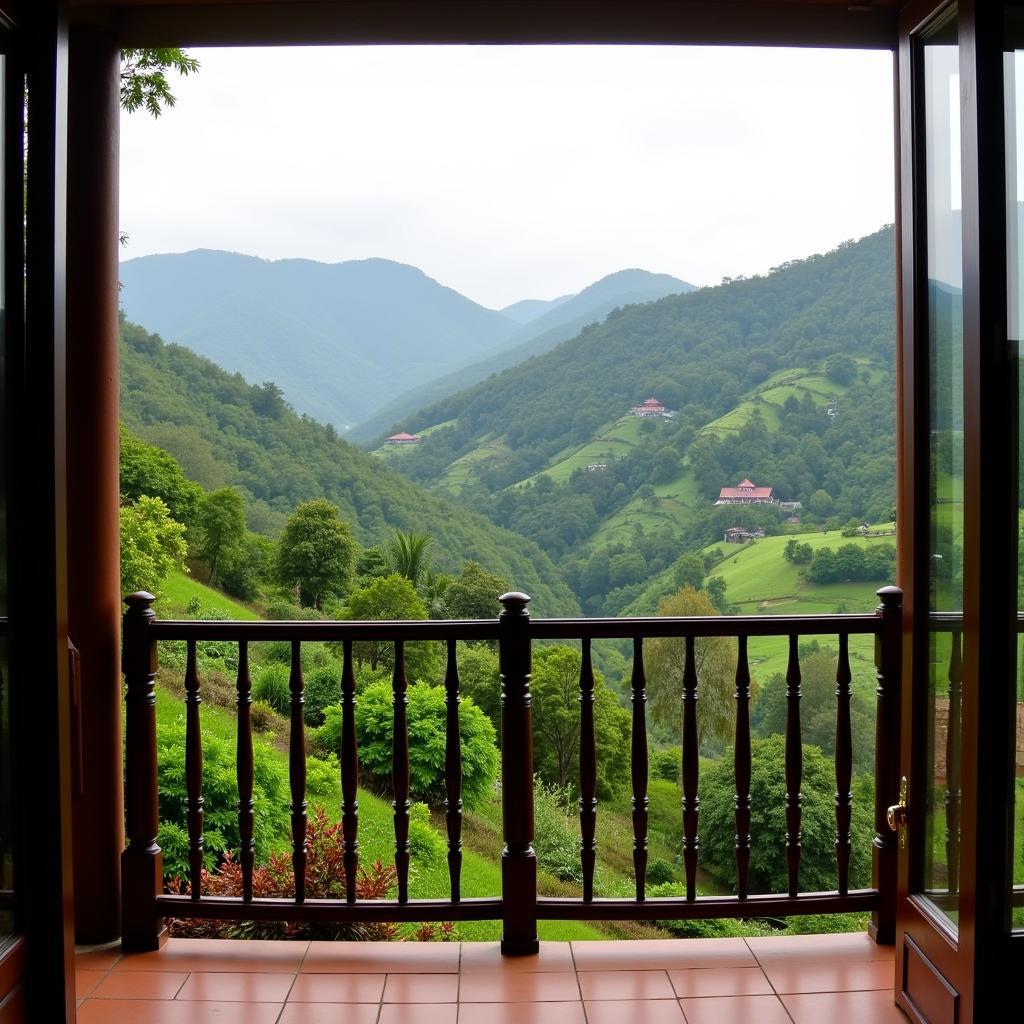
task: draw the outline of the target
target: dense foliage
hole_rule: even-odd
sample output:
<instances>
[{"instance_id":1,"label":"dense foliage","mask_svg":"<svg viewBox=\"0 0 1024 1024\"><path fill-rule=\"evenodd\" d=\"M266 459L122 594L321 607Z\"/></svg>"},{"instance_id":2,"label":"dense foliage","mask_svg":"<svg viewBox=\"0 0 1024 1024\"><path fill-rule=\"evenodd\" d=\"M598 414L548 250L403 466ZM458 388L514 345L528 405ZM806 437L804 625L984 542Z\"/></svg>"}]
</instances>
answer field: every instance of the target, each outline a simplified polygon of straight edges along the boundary
<instances>
[{"instance_id":1,"label":"dense foliage","mask_svg":"<svg viewBox=\"0 0 1024 1024\"><path fill-rule=\"evenodd\" d=\"M770 274L616 311L572 340L421 411L397 425L414 432L442 423L393 465L417 481L448 486L449 467L461 458L459 500L534 540L560 564L587 612L615 615L637 597L648 579L674 563L682 544L693 551L715 540L731 525L779 532L785 518L776 506L714 506L720 488L746 477L772 485L782 499L802 502L804 514L818 522L887 521L894 503L894 308L890 228L833 252L787 265ZM629 444L620 444L595 473L583 467L551 477L545 471L597 437L634 404L654 394L676 413L672 420L643 420ZM603 528L612 520L633 519L632 535L604 536ZM838 397L836 415L826 415L827 396ZM715 422L739 409L740 415L724 427ZM806 388L790 383L803 375L814 379Z\"/></svg>"},{"instance_id":2,"label":"dense foliage","mask_svg":"<svg viewBox=\"0 0 1024 1024\"><path fill-rule=\"evenodd\" d=\"M444 768L445 762L445 691L443 687L418 682L408 688L408 718L411 796L432 806L441 806L445 798ZM393 717L393 694L389 683L368 684L360 693L356 706L356 728L361 770L380 792L391 792ZM490 795L499 768L494 726L471 700L463 698L460 704L460 734L462 753L463 802L469 809ZM316 735L316 745L324 751L339 751L341 747L341 707L337 705L326 708L324 724Z\"/></svg>"},{"instance_id":3,"label":"dense foliage","mask_svg":"<svg viewBox=\"0 0 1024 1024\"><path fill-rule=\"evenodd\" d=\"M158 839L163 855L165 877L186 877L188 869L188 837L183 825L186 820L187 797L185 771L185 728L183 722L170 726L159 726L157 733L157 760L159 784L159 812L161 824ZM207 867L212 867L230 850L239 849L237 771L233 746L216 736L207 734L203 740L204 849ZM263 863L273 850L283 843L288 827L288 775L280 761L266 744L258 742L253 745L254 765L253 798L255 803L254 836L257 860Z\"/></svg>"},{"instance_id":4,"label":"dense foliage","mask_svg":"<svg viewBox=\"0 0 1024 1024\"><path fill-rule=\"evenodd\" d=\"M577 790L579 782L580 702L581 653L576 649L560 644L535 648L531 683L534 768L540 779L559 789ZM594 671L594 731L597 761L598 797L609 798L628 783L631 722L629 713L620 706L614 693L607 688L601 675Z\"/></svg>"},{"instance_id":5,"label":"dense foliage","mask_svg":"<svg viewBox=\"0 0 1024 1024\"><path fill-rule=\"evenodd\" d=\"M784 893L788 891L785 834L785 743L782 735L752 741L750 892L755 893ZM801 862L799 880L800 891L828 891L836 888L834 767L817 746L803 745ZM701 776L700 849L716 875L734 888L736 884L735 847L735 778L731 755L707 764ZM870 778L860 777L854 783L850 888L862 887L870 883L873 803Z\"/></svg>"},{"instance_id":6,"label":"dense foliage","mask_svg":"<svg viewBox=\"0 0 1024 1024\"><path fill-rule=\"evenodd\" d=\"M549 558L531 541L490 524L484 517L430 494L340 439L332 428L298 416L285 404L275 386L252 386L181 347L170 345L134 325L122 320L121 373L121 414L127 426L144 440L174 455L189 478L209 489L232 485L244 495L249 529L273 536L300 502L323 497L337 505L361 545L387 541L396 529L426 531L433 537L433 559L440 569L453 568L473 559L532 595L535 609L544 614L575 614L579 606Z\"/></svg>"},{"instance_id":7,"label":"dense foliage","mask_svg":"<svg viewBox=\"0 0 1024 1024\"><path fill-rule=\"evenodd\" d=\"M172 519L167 507L159 497L150 497L142 495L134 504L120 508L120 559L122 592L127 594L139 591L148 591L159 595L160 585L172 569L184 570L184 559L188 548L184 539L185 527Z\"/></svg>"}]
</instances>

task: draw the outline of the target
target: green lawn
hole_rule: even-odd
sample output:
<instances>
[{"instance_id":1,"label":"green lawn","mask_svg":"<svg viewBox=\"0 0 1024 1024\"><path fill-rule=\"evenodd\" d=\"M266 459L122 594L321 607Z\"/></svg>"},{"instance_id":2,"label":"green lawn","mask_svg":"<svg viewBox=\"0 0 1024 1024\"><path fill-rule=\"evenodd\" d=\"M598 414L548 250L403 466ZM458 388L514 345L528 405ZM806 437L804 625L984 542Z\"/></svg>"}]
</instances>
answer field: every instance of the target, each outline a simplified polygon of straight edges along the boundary
<instances>
[{"instance_id":1,"label":"green lawn","mask_svg":"<svg viewBox=\"0 0 1024 1024\"><path fill-rule=\"evenodd\" d=\"M179 572L171 572L161 585L159 598L155 606L158 616L169 618L187 617L186 610L190 601L198 598L205 610L218 610L233 619L256 620L261 617L250 608L220 592L199 582L191 577Z\"/></svg>"}]
</instances>

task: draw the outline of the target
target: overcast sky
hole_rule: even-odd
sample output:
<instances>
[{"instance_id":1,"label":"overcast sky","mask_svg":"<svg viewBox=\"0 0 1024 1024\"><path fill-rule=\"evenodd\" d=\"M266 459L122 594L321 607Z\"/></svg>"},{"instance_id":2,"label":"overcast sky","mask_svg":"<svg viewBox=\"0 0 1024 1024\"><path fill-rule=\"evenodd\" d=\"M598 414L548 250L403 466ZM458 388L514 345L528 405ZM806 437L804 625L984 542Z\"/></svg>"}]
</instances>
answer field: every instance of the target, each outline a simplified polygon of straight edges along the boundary
<instances>
[{"instance_id":1,"label":"overcast sky","mask_svg":"<svg viewBox=\"0 0 1024 1024\"><path fill-rule=\"evenodd\" d=\"M553 298L627 266L668 273L700 285L758 272L871 232L893 220L892 57L878 52L649 47L375 47L192 51L203 63L198 75L173 83L178 105L155 121L142 111L122 118L121 227L131 237L122 257L214 247L270 258L304 257L331 262L379 256L411 264L484 305L498 308L524 297Z\"/></svg>"}]
</instances>

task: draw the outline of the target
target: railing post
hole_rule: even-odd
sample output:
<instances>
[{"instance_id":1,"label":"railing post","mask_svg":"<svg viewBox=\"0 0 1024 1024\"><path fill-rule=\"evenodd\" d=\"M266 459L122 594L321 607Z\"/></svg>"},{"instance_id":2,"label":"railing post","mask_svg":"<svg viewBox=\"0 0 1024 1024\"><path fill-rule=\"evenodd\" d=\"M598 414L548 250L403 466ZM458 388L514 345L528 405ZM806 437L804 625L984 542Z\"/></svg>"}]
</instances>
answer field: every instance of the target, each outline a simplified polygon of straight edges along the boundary
<instances>
[{"instance_id":1,"label":"railing post","mask_svg":"<svg viewBox=\"0 0 1024 1024\"><path fill-rule=\"evenodd\" d=\"M878 944L892 944L896 941L897 837L888 827L886 813L889 806L898 800L900 768L900 699L902 668L902 590L894 585L876 591L880 601L877 612L881 619L881 629L876 638L875 657L877 681L876 704L875 781L875 836L873 842L872 882L879 893L879 907L872 915L869 932Z\"/></svg>"},{"instance_id":2,"label":"railing post","mask_svg":"<svg viewBox=\"0 0 1024 1024\"><path fill-rule=\"evenodd\" d=\"M533 768L530 682L532 669L530 623L527 605L530 599L525 593L506 593L499 599L503 607L499 620L499 669L501 677L501 769L503 833L505 844L502 854L502 953L513 956L534 954L539 951L537 931L537 872L536 857L532 844L534 833Z\"/></svg>"},{"instance_id":3,"label":"railing post","mask_svg":"<svg viewBox=\"0 0 1024 1024\"><path fill-rule=\"evenodd\" d=\"M157 668L156 644L149 632L149 626L156 617L152 607L154 595L139 591L126 598L128 609L123 618L123 646L122 665L126 683L126 747L125 794L127 847L122 854L122 948L126 951L148 951L158 949L166 937L166 930L156 910L155 900L162 890L162 853L156 841L158 822L157 748L154 680Z\"/></svg>"}]
</instances>

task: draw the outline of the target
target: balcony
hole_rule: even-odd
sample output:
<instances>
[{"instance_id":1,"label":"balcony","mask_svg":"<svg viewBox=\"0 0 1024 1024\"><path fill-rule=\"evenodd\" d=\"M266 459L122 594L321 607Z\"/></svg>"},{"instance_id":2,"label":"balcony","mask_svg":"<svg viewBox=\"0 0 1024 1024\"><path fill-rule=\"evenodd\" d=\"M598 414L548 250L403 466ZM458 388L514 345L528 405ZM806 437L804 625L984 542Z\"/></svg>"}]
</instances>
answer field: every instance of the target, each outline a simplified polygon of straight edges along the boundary
<instances>
[{"instance_id":1,"label":"balcony","mask_svg":"<svg viewBox=\"0 0 1024 1024\"><path fill-rule=\"evenodd\" d=\"M817 1024L826 1018L833 1024L901 1024L907 1019L893 1004L893 948L876 944L864 933L739 939L542 942L536 956L503 958L496 943L355 943L171 939L157 952L124 955L116 948L79 953L76 965L79 1024L182 1024L212 1020L225 1024L311 1024L342 1021L357 1024L609 1024Z\"/></svg>"},{"instance_id":2,"label":"balcony","mask_svg":"<svg viewBox=\"0 0 1024 1024\"><path fill-rule=\"evenodd\" d=\"M875 786L872 887L850 889L852 770L850 636L874 636L877 674L875 777L896 779L900 679L901 591L884 587L876 613L860 615L531 620L524 594L505 594L498 620L455 622L246 622L157 620L149 594L131 595L125 620L127 849L123 856L124 939L120 949L85 952L78 959L79 1020L194 1021L197 1002L216 1020L325 1021L342 1003L357 1006L346 1019L394 1021L419 1019L473 1021L668 1021L819 1020L825 1007L840 1019L902 1020L892 1001L896 838L886 824L886 808L897 795ZM549 639L581 643L579 820L582 894L572 897L538 894L534 833L530 671L533 643ZM470 897L461 895L461 769L457 641L497 642L502 696L501 773L503 851L501 893ZM447 644L444 784L450 894L446 900L409 898L409 755L404 644L428 640ZM285 641L291 645L289 761L293 894L289 899L254 896L250 643ZM345 655L340 687L343 714L340 757L345 889L338 899L307 899L305 738L301 649L307 641L339 642ZM696 638L735 637L737 652L734 748L736 891L730 895L697 895L700 826ZM353 643L371 640L394 647L392 785L396 899L363 900L356 893L359 823ZM631 640L631 784L635 894L630 898L597 897L594 884L599 825L591 641L610 638ZM196 644L211 640L238 643L237 780L242 896L228 897L204 893L201 686ZM683 641L681 817L685 894L655 898L647 895L648 781L644 639L669 636ZM751 768L749 637L788 638L784 774L787 892L750 892ZM800 885L803 745L801 732L799 638L823 635L838 638L835 715L835 889L805 892ZM186 892L164 892L159 847L154 683L161 641L185 642L185 766L190 870ZM870 934L538 943L537 920L626 921L769 917L854 911L872 914ZM169 939L163 918L334 923L498 920L502 926L501 943L406 943Z\"/></svg>"}]
</instances>

